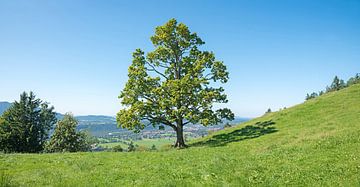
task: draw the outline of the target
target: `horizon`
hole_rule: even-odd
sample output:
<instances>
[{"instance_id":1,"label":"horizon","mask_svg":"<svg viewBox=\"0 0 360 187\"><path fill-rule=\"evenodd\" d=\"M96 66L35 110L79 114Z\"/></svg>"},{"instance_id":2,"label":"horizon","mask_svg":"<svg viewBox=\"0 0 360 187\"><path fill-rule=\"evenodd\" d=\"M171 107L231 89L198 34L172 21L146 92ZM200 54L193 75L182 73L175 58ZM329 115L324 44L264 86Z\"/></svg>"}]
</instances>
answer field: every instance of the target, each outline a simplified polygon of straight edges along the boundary
<instances>
[{"instance_id":1,"label":"horizon","mask_svg":"<svg viewBox=\"0 0 360 187\"><path fill-rule=\"evenodd\" d=\"M89 114L79 115L75 115L73 114L74 117L111 117L116 118L116 115L110 115L94 114ZM239 119L248 120L253 118L239 116L235 116L234 120ZM14 102L4 101L0 101L0 103L7 103L11 104ZM63 113L57 112L55 109L55 113L57 114L64 115L67 113ZM1 110L0 112L0 117L1 115ZM70 113L72 114L71 111Z\"/></svg>"},{"instance_id":2,"label":"horizon","mask_svg":"<svg viewBox=\"0 0 360 187\"><path fill-rule=\"evenodd\" d=\"M200 1L169 2L165 1L134 3L130 1L117 2L85 1L63 1L59 2L45 1L0 1L0 20L2 24L0 31L0 74L4 77L0 81L2 87L0 101L12 102L19 99L20 94L24 91L33 91L40 100L49 102L60 113L72 112L75 116L92 115L115 116L122 106L118 97L127 79L127 69L132 59L132 52L138 47L148 52L153 49L150 38L154 33L155 27L162 25L172 17L188 26L191 32L196 32L205 42L204 49L214 52L217 59L224 61L230 73L230 80L224 86L229 102L221 106L229 107L237 117L250 118L261 116L269 108L275 111L281 108L294 106L303 102L307 93L323 90L331 83L335 75L346 81L359 72L360 52L360 1L264 1L231 1L227 3ZM176 9L169 8L175 4ZM159 14L153 14L156 9Z\"/></svg>"}]
</instances>

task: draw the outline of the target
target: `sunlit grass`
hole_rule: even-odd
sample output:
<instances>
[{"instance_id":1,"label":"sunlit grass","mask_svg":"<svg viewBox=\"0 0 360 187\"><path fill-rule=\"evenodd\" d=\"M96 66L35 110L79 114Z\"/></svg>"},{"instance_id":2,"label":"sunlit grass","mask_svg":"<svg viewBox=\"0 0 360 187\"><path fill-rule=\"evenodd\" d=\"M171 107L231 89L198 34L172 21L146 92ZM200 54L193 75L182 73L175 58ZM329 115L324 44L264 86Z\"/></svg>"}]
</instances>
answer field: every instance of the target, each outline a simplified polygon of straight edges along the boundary
<instances>
[{"instance_id":1,"label":"sunlit grass","mask_svg":"<svg viewBox=\"0 0 360 187\"><path fill-rule=\"evenodd\" d=\"M163 139L158 138L156 139L145 139L134 141L133 140L134 145L142 146L147 148L151 148L154 144L157 149L158 149L165 145L169 145L174 144L175 140L174 138L168 139L169 138ZM111 142L109 143L104 143L98 144L102 147L107 148L111 148L115 146L119 145L123 148L126 149L128 146L129 145L122 142ZM128 143L131 141L127 141Z\"/></svg>"}]
</instances>

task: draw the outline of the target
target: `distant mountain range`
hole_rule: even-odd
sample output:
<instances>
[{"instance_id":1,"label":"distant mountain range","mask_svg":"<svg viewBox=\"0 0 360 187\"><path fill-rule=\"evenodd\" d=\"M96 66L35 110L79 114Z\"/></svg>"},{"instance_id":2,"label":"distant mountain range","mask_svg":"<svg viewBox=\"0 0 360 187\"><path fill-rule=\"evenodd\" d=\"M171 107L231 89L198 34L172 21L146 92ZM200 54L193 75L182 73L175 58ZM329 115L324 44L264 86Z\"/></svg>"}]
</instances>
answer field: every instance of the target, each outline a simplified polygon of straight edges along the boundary
<instances>
[{"instance_id":1,"label":"distant mountain range","mask_svg":"<svg viewBox=\"0 0 360 187\"><path fill-rule=\"evenodd\" d=\"M2 115L4 111L6 111L11 105L11 103L7 102L0 102L0 115Z\"/></svg>"},{"instance_id":2,"label":"distant mountain range","mask_svg":"<svg viewBox=\"0 0 360 187\"><path fill-rule=\"evenodd\" d=\"M78 130L84 130L89 131L92 135L97 136L104 136L110 134L108 133L121 132L129 132L129 130L120 128L117 127L116 118L111 116L99 115L87 115L83 116L75 116L75 118L79 121ZM223 124L219 125L212 126L206 127L204 127L200 125L189 125L184 127L185 129L183 130L190 129L202 129L205 131L208 129L216 129L223 128ZM11 106L11 103L7 102L0 102L0 115ZM243 118L237 117L232 121L228 123L233 124L238 124L249 120L251 118ZM151 126L147 126L144 130L145 131L158 131L159 129ZM64 115L60 113L57 113L56 115L58 119L62 119ZM171 129L169 128L171 127L167 128L165 129ZM228 122L223 122L226 123Z\"/></svg>"},{"instance_id":3,"label":"distant mountain range","mask_svg":"<svg viewBox=\"0 0 360 187\"><path fill-rule=\"evenodd\" d=\"M80 121L97 122L114 122L116 121L114 117L102 115L86 115L82 116L74 116ZM12 104L12 103L4 101L5 102L0 102L0 115L2 115ZM56 112L56 116L58 119L62 119L64 115L65 114L57 113Z\"/></svg>"}]
</instances>

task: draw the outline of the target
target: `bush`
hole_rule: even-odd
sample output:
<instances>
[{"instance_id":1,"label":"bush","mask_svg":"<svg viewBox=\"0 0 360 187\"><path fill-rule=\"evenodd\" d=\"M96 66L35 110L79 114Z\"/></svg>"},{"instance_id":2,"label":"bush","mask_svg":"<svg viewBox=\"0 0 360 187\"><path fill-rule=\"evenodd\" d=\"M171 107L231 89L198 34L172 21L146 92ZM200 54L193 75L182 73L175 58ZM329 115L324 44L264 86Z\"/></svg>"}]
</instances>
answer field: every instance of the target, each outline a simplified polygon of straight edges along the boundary
<instances>
[{"instance_id":1,"label":"bush","mask_svg":"<svg viewBox=\"0 0 360 187\"><path fill-rule=\"evenodd\" d=\"M155 145L153 144L150 150L152 151L156 151L157 149Z\"/></svg>"},{"instance_id":2,"label":"bush","mask_svg":"<svg viewBox=\"0 0 360 187\"><path fill-rule=\"evenodd\" d=\"M113 147L112 150L114 152L122 152L125 150L120 146L122 145L117 145Z\"/></svg>"}]
</instances>

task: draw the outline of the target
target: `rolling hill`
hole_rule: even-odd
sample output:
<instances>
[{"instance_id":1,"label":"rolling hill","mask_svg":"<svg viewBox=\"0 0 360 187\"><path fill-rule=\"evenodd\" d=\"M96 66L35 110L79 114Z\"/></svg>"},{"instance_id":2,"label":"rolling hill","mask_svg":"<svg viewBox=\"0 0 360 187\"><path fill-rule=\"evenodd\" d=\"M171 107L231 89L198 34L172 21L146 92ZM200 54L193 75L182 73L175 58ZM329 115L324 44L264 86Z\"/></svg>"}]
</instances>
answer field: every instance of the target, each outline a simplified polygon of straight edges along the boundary
<instances>
[{"instance_id":1,"label":"rolling hill","mask_svg":"<svg viewBox=\"0 0 360 187\"><path fill-rule=\"evenodd\" d=\"M188 149L151 152L113 153L112 152L64 154L0 154L0 177L4 184L34 186L42 185L79 186L206 186L212 185L219 186L249 186L253 185L264 186L360 186L360 84L342 90L326 94L293 107L278 112L270 113L237 126L217 132L204 138L193 141Z\"/></svg>"},{"instance_id":2,"label":"rolling hill","mask_svg":"<svg viewBox=\"0 0 360 187\"><path fill-rule=\"evenodd\" d=\"M77 127L78 130L83 130L87 131L92 135L98 137L103 137L115 133L128 134L136 136L141 136L141 133L145 133L151 131L159 131L159 129L151 126L147 126L140 134L136 135L131 131L126 129L118 128L115 117L111 116L99 115L83 115L81 116L75 116L79 123ZM225 122L223 124L206 127L199 125L188 125L184 127L187 132L197 130L194 134L207 134L207 130L219 129L223 129ZM0 102L0 115L11 106L11 103L7 102ZM235 119L229 123L232 124L239 124L246 121L250 120L250 118L235 117ZM63 119L64 114L59 113L55 113L58 120ZM172 129L166 127L166 129L170 129L172 132Z\"/></svg>"}]
</instances>

